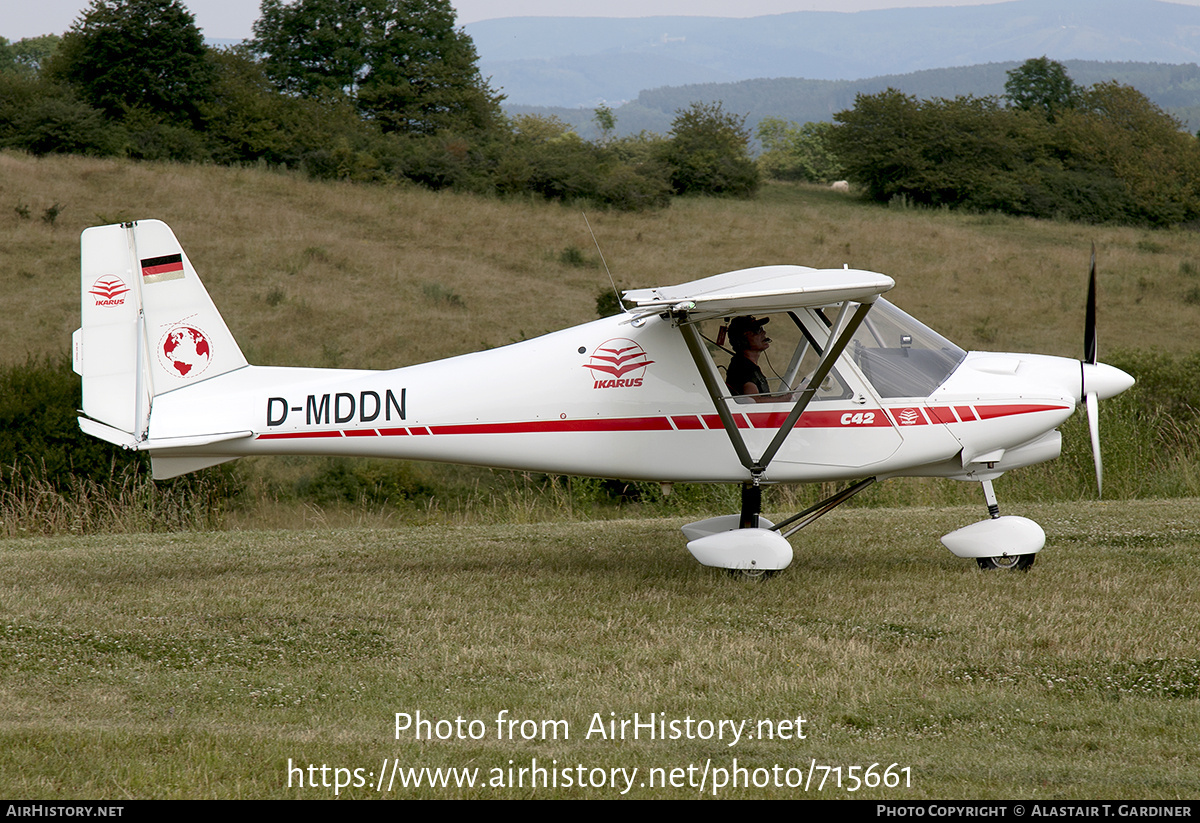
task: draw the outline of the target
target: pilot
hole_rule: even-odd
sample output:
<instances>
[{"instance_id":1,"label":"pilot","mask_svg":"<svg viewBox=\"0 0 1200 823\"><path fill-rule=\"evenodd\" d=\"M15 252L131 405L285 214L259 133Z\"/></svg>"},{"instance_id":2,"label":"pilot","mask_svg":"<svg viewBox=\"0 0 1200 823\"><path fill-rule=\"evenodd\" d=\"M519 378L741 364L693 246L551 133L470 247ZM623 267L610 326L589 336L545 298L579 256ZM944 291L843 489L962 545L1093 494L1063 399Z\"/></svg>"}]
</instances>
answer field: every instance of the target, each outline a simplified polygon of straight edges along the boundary
<instances>
[{"instance_id":1,"label":"pilot","mask_svg":"<svg viewBox=\"0 0 1200 823\"><path fill-rule=\"evenodd\" d=\"M728 339L735 352L726 371L726 384L732 396L742 397L759 402L777 402L780 398L768 396L769 386L766 378L758 364L761 353L767 350L771 342L763 327L769 322L769 318L758 318L748 315L733 317L728 328Z\"/></svg>"}]
</instances>

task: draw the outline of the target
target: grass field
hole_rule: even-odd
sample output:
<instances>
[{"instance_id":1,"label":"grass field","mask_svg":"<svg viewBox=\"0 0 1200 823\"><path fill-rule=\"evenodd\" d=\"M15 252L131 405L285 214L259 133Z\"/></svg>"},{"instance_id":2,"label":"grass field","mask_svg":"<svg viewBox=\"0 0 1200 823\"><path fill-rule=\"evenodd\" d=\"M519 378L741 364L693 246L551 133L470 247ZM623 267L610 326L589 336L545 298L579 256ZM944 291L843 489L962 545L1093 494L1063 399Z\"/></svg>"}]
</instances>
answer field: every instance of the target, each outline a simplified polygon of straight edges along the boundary
<instances>
[{"instance_id":1,"label":"grass field","mask_svg":"<svg viewBox=\"0 0 1200 823\"><path fill-rule=\"evenodd\" d=\"M480 769L477 788L343 788L348 797L620 797L611 770L600 787L511 788L509 766L638 771L627 797L1194 798L1200 795L1200 655L1197 651L1198 499L1079 502L1093 483L1084 424L1073 418L1055 475L1032 466L997 483L1005 510L1043 523L1049 544L1030 574L985 574L941 548L937 536L984 517L977 486L891 482L862 496L888 508L844 508L793 539L797 559L783 576L752 586L698 566L686 552L678 518L612 519L626 514L729 510L735 501L678 494L669 503L592 506L546 477L517 483L476 470L401 466L386 481L455 492L396 504L322 505L276 492L338 467L301 459L242 462L248 503L193 518L172 509L149 527L146 486L129 486L127 506L58 507L53 531L80 531L84 511L102 535L27 536L42 529L0 522L0 573L0 796L40 798L333 797L333 786L300 787L292 764L336 767L370 785L391 766ZM152 216L171 223L251 362L381 369L498 345L589 320L607 279L578 208L396 188L320 183L263 169L174 166L0 153L0 274L2 362L65 354L78 319L78 232L88 225ZM1200 305L1200 234L877 207L821 189L770 185L756 201L683 200L652 214L588 213L620 286L666 285L740 267L781 262L874 269L896 277L894 301L965 347L1080 356L1087 255L1094 240L1101 273L1100 356L1120 346L1192 354ZM1200 484L1192 434L1162 443L1127 415L1107 426L1106 494L1125 498L1188 494ZM594 720L631 720L634 715L746 724L755 739L608 740L588 731ZM395 730L395 715L420 713L428 721L480 721L483 739L419 740ZM733 764L770 770L770 787L712 787ZM33 522L47 520L46 496L35 483L18 497ZM499 713L537 724L531 739L495 733ZM890 768L904 786L849 788ZM794 491L772 490L767 507L798 506ZM761 739L761 720L790 739ZM167 521L195 529L149 534ZM786 784L817 775L807 790ZM505 787L486 785L500 768Z\"/></svg>"},{"instance_id":2,"label":"grass field","mask_svg":"<svg viewBox=\"0 0 1200 823\"><path fill-rule=\"evenodd\" d=\"M379 797L369 773L401 766L478 768L485 783L497 768L544 766L640 770L627 797L712 797L715 768L790 768L841 767L842 789L820 768L810 788L718 788L718 797L1063 798L1194 798L1200 794L1200 659L1196 645L1196 615L1200 604L1200 501L1030 506L1050 542L1030 574L983 573L942 549L936 536L979 516L977 509L845 510L796 539L797 560L788 572L763 584L746 584L697 566L686 553L676 521L657 520L472 527L271 531L13 540L0 541L0 796L45 798L218 797L333 797L334 788L288 788L288 763L361 770L366 787L340 789L342 797ZM598 712L602 721L632 719L634 712L681 721L806 721L783 732L801 740L609 740L588 732ZM515 788L391 788L393 797L618 797L620 788ZM395 735L395 714L480 722L484 739L416 741L411 730ZM911 768L900 787L851 790L850 766ZM705 768L708 784L650 788L651 769ZM496 740L496 718L503 711L527 724ZM556 739L540 721L566 720Z\"/></svg>"}]
</instances>

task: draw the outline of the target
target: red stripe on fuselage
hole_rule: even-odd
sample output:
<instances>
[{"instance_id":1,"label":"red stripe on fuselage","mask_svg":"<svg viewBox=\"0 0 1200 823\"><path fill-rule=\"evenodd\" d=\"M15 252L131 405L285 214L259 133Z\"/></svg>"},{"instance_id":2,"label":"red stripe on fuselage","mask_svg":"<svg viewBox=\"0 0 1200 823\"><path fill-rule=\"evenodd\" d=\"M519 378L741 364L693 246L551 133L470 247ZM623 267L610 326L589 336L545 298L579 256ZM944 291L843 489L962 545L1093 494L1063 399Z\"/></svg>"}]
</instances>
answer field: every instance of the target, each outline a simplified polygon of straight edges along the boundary
<instances>
[{"instance_id":1,"label":"red stripe on fuselage","mask_svg":"<svg viewBox=\"0 0 1200 823\"><path fill-rule=\"evenodd\" d=\"M339 437L343 436L341 431L333 431L298 432L278 433L267 433L258 435L258 439L280 439L303 438L324 438Z\"/></svg>"},{"instance_id":2,"label":"red stripe on fuselage","mask_svg":"<svg viewBox=\"0 0 1200 823\"><path fill-rule=\"evenodd\" d=\"M671 431L672 427L667 417L647 417L641 418L597 419L593 420L559 420L504 423L449 425L429 427L433 434L498 434L521 433L574 432L651 431Z\"/></svg>"},{"instance_id":3,"label":"red stripe on fuselage","mask_svg":"<svg viewBox=\"0 0 1200 823\"><path fill-rule=\"evenodd\" d=\"M439 425L425 427L265 433L258 435L258 439L288 439L366 436L445 435L604 432L642 432L702 429L702 423L710 429L724 428L718 415L681 415L672 417L609 418ZM864 410L806 411L797 422L795 428L854 428L891 426L887 416L882 409ZM1021 414L1066 410L1064 406L1016 404L977 407L979 419L984 420ZM752 412L732 415L738 428L777 429L786 421L787 412ZM923 409L935 423L954 422L947 407ZM845 415L875 415L870 423L847 424L842 422ZM887 410L893 414L906 410L922 411L921 407L905 406ZM923 417L914 425L928 425ZM967 407L956 407L961 417Z\"/></svg>"},{"instance_id":4,"label":"red stripe on fuselage","mask_svg":"<svg viewBox=\"0 0 1200 823\"><path fill-rule=\"evenodd\" d=\"M1064 406L1044 405L1015 404L1011 405L974 406L980 420L986 420L1000 417L1049 411L1060 411L1068 409Z\"/></svg>"},{"instance_id":5,"label":"red stripe on fuselage","mask_svg":"<svg viewBox=\"0 0 1200 823\"><path fill-rule=\"evenodd\" d=\"M952 424L958 422L954 415L953 411L948 407L929 407L927 410L928 415L933 421L944 424Z\"/></svg>"}]
</instances>

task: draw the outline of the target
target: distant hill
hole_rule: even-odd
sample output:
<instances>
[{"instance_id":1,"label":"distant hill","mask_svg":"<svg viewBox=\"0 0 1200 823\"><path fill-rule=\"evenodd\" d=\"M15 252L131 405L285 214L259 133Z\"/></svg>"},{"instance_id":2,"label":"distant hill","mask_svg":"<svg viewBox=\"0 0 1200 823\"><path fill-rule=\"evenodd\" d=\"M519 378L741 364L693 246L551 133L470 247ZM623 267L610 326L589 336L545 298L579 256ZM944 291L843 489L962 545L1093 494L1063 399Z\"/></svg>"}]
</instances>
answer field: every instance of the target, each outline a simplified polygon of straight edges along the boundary
<instances>
[{"instance_id":1,"label":"distant hill","mask_svg":"<svg viewBox=\"0 0 1200 823\"><path fill-rule=\"evenodd\" d=\"M852 80L831 81L794 78L755 79L731 83L713 83L663 87L641 91L634 100L615 108L618 134L633 134L643 130L666 134L676 111L695 101L708 102L722 101L725 110L746 116L751 128L764 117L773 116L800 123L831 120L834 113L853 107L856 93L874 93L892 87L923 99L939 97L1002 95L1008 71L1019 65L1018 60ZM1200 66L1194 63L1175 65L1158 63L1064 60L1073 81L1084 86L1114 80L1134 87L1185 123L1193 131L1200 127ZM597 137L591 108L507 106L510 113L552 114L573 125L583 137Z\"/></svg>"},{"instance_id":2,"label":"distant hill","mask_svg":"<svg viewBox=\"0 0 1200 823\"><path fill-rule=\"evenodd\" d=\"M804 12L748 18L668 17L628 18L500 18L465 25L479 52L483 73L507 94L509 104L592 108L603 101L613 105L635 99L643 90L669 86L735 82L760 78L799 77L817 80L850 80L907 74L933 68L1019 61L1045 55L1057 60L1187 63L1200 61L1200 8L1152 0L1014 0L982 6L892 9L851 13Z\"/></svg>"}]
</instances>

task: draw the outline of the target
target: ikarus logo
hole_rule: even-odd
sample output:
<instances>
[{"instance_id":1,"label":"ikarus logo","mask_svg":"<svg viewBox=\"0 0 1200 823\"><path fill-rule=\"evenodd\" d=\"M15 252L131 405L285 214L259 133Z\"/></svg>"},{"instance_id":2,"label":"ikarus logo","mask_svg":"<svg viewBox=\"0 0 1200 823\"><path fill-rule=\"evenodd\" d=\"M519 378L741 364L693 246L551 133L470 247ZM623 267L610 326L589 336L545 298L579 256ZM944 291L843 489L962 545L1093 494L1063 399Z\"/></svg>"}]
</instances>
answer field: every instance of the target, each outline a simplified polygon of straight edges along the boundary
<instances>
[{"instance_id":1,"label":"ikarus logo","mask_svg":"<svg viewBox=\"0 0 1200 823\"><path fill-rule=\"evenodd\" d=\"M627 388L640 387L646 371L646 367L654 362L640 345L631 339L623 338L614 338L602 343L594 349L585 368L591 370L594 380L593 389Z\"/></svg>"},{"instance_id":2,"label":"ikarus logo","mask_svg":"<svg viewBox=\"0 0 1200 823\"><path fill-rule=\"evenodd\" d=\"M95 299L95 306L106 307L123 305L126 299L124 295L131 290L120 277L113 275L106 275L97 279L88 291Z\"/></svg>"}]
</instances>

